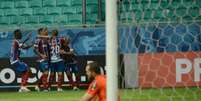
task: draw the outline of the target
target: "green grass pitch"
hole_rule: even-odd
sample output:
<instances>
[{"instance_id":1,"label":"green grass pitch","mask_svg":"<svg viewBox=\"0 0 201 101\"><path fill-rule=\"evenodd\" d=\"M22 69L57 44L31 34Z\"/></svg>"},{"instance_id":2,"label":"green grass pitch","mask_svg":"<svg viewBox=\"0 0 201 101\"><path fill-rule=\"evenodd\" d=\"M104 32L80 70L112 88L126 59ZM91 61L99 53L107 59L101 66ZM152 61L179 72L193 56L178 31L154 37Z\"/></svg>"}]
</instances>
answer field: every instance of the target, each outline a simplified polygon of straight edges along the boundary
<instances>
[{"instance_id":1,"label":"green grass pitch","mask_svg":"<svg viewBox=\"0 0 201 101\"><path fill-rule=\"evenodd\" d=\"M201 88L165 88L161 89L122 89L121 92L121 101L201 101ZM35 91L27 93L9 92L1 92L0 95L0 101L78 101L85 92L85 90L74 91L72 90L66 90L62 92L51 91L49 92L35 92Z\"/></svg>"}]
</instances>

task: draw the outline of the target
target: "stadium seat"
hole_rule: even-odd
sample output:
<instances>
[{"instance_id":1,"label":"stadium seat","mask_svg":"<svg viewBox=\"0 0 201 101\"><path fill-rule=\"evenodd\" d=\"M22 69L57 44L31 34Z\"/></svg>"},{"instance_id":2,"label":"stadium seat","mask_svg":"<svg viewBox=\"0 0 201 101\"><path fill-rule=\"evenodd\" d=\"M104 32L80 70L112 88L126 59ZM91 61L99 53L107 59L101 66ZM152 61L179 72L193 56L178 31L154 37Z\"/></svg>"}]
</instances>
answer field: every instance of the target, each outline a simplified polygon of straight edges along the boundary
<instances>
[{"instance_id":1,"label":"stadium seat","mask_svg":"<svg viewBox=\"0 0 201 101\"><path fill-rule=\"evenodd\" d=\"M98 11L98 6L89 6L91 7L87 7L87 13L96 13L97 15Z\"/></svg>"},{"instance_id":2,"label":"stadium seat","mask_svg":"<svg viewBox=\"0 0 201 101\"><path fill-rule=\"evenodd\" d=\"M132 10L131 8L130 10L130 5L128 4L124 4L122 7L122 11L125 12L129 12L127 11Z\"/></svg>"},{"instance_id":3,"label":"stadium seat","mask_svg":"<svg viewBox=\"0 0 201 101\"><path fill-rule=\"evenodd\" d=\"M159 3L158 2L154 3L156 2L152 3L151 2L149 9L152 9L157 10L159 7Z\"/></svg>"},{"instance_id":4,"label":"stadium seat","mask_svg":"<svg viewBox=\"0 0 201 101\"><path fill-rule=\"evenodd\" d=\"M97 5L98 4L98 0L86 0L87 7L88 6L93 5Z\"/></svg>"},{"instance_id":5,"label":"stadium seat","mask_svg":"<svg viewBox=\"0 0 201 101\"><path fill-rule=\"evenodd\" d=\"M167 2L161 2L160 4L160 8L164 9L171 8L172 9L169 5L169 3Z\"/></svg>"},{"instance_id":6,"label":"stadium seat","mask_svg":"<svg viewBox=\"0 0 201 101\"><path fill-rule=\"evenodd\" d=\"M0 9L0 16L4 16L4 11L6 10Z\"/></svg>"},{"instance_id":7,"label":"stadium seat","mask_svg":"<svg viewBox=\"0 0 201 101\"><path fill-rule=\"evenodd\" d=\"M174 22L178 22L180 18L177 16L174 15L168 18L170 20L168 21Z\"/></svg>"},{"instance_id":8,"label":"stadium seat","mask_svg":"<svg viewBox=\"0 0 201 101\"><path fill-rule=\"evenodd\" d=\"M195 4L199 7L201 7L201 0L196 0Z\"/></svg>"},{"instance_id":9,"label":"stadium seat","mask_svg":"<svg viewBox=\"0 0 201 101\"><path fill-rule=\"evenodd\" d=\"M57 6L64 7L71 6L71 0L57 0Z\"/></svg>"},{"instance_id":10,"label":"stadium seat","mask_svg":"<svg viewBox=\"0 0 201 101\"><path fill-rule=\"evenodd\" d=\"M25 17L23 16L12 16L10 20L10 24L23 24L25 21Z\"/></svg>"},{"instance_id":11,"label":"stadium seat","mask_svg":"<svg viewBox=\"0 0 201 101\"><path fill-rule=\"evenodd\" d=\"M0 17L0 24L9 24L9 17Z\"/></svg>"},{"instance_id":12,"label":"stadium seat","mask_svg":"<svg viewBox=\"0 0 201 101\"><path fill-rule=\"evenodd\" d=\"M61 8L59 7L50 7L52 8L48 8L48 14L51 15L57 15L61 14Z\"/></svg>"},{"instance_id":13,"label":"stadium seat","mask_svg":"<svg viewBox=\"0 0 201 101\"><path fill-rule=\"evenodd\" d=\"M24 8L28 7L28 1L23 0L23 1L18 0L20 1L16 0L15 3L15 8Z\"/></svg>"},{"instance_id":14,"label":"stadium seat","mask_svg":"<svg viewBox=\"0 0 201 101\"><path fill-rule=\"evenodd\" d=\"M122 3L125 4L129 4L130 2L130 0L122 0Z\"/></svg>"},{"instance_id":15,"label":"stadium seat","mask_svg":"<svg viewBox=\"0 0 201 101\"><path fill-rule=\"evenodd\" d=\"M162 9L159 9L154 11L154 15L153 15L155 19L163 19L165 17Z\"/></svg>"},{"instance_id":16,"label":"stadium seat","mask_svg":"<svg viewBox=\"0 0 201 101\"><path fill-rule=\"evenodd\" d=\"M144 19L151 19L152 17L152 10L148 9L150 10L146 9L148 10L144 11Z\"/></svg>"},{"instance_id":17,"label":"stadium seat","mask_svg":"<svg viewBox=\"0 0 201 101\"><path fill-rule=\"evenodd\" d=\"M141 19L142 19L142 11L138 10L134 12L135 20L137 20L137 21Z\"/></svg>"},{"instance_id":18,"label":"stadium seat","mask_svg":"<svg viewBox=\"0 0 201 101\"><path fill-rule=\"evenodd\" d=\"M197 7L191 7L190 9L189 7L188 15L193 16L191 17L195 17L198 16L199 12L199 8Z\"/></svg>"},{"instance_id":19,"label":"stadium seat","mask_svg":"<svg viewBox=\"0 0 201 101\"><path fill-rule=\"evenodd\" d=\"M40 23L47 24L49 24L53 22L53 16L49 15L45 16L41 16L39 19Z\"/></svg>"},{"instance_id":20,"label":"stadium seat","mask_svg":"<svg viewBox=\"0 0 201 101\"><path fill-rule=\"evenodd\" d=\"M201 15L200 15L196 17L196 20L201 21Z\"/></svg>"},{"instance_id":21,"label":"stadium seat","mask_svg":"<svg viewBox=\"0 0 201 101\"><path fill-rule=\"evenodd\" d=\"M33 8L36 7L42 7L42 0L30 0L29 3L29 7Z\"/></svg>"},{"instance_id":22,"label":"stadium seat","mask_svg":"<svg viewBox=\"0 0 201 101\"><path fill-rule=\"evenodd\" d=\"M82 6L77 6L79 7L75 7L77 15L78 14L82 14ZM86 8L86 14L88 11L88 5Z\"/></svg>"},{"instance_id":23,"label":"stadium seat","mask_svg":"<svg viewBox=\"0 0 201 101\"><path fill-rule=\"evenodd\" d=\"M47 8L34 8L34 12L33 10L34 15L43 15L47 14Z\"/></svg>"},{"instance_id":24,"label":"stadium seat","mask_svg":"<svg viewBox=\"0 0 201 101\"><path fill-rule=\"evenodd\" d=\"M69 23L74 24L81 24L82 20L82 15L80 14L70 14L68 17L68 19Z\"/></svg>"},{"instance_id":25,"label":"stadium seat","mask_svg":"<svg viewBox=\"0 0 201 101\"><path fill-rule=\"evenodd\" d=\"M65 14L75 14L76 12L76 7L67 7L63 8L63 9L62 13Z\"/></svg>"},{"instance_id":26,"label":"stadium seat","mask_svg":"<svg viewBox=\"0 0 201 101\"><path fill-rule=\"evenodd\" d=\"M66 24L67 22L67 16L66 15L62 15L62 17L60 14L59 16L55 16L54 18L54 22L60 24Z\"/></svg>"},{"instance_id":27,"label":"stadium seat","mask_svg":"<svg viewBox=\"0 0 201 101\"><path fill-rule=\"evenodd\" d=\"M97 14L88 14L86 18L87 22L87 23L91 24L95 24L97 20Z\"/></svg>"},{"instance_id":28,"label":"stadium seat","mask_svg":"<svg viewBox=\"0 0 201 101\"><path fill-rule=\"evenodd\" d=\"M43 7L55 7L56 5L56 0L43 0Z\"/></svg>"},{"instance_id":29,"label":"stadium seat","mask_svg":"<svg viewBox=\"0 0 201 101\"><path fill-rule=\"evenodd\" d=\"M165 15L167 18L171 18L171 17L175 16L174 9L166 9L165 14Z\"/></svg>"},{"instance_id":30,"label":"stadium seat","mask_svg":"<svg viewBox=\"0 0 201 101\"><path fill-rule=\"evenodd\" d=\"M39 17L37 16L29 16L27 17L26 18L26 22L24 23L29 24L37 24L39 21Z\"/></svg>"},{"instance_id":31,"label":"stadium seat","mask_svg":"<svg viewBox=\"0 0 201 101\"><path fill-rule=\"evenodd\" d=\"M151 9L150 8L148 3L142 3L141 5L140 3L140 8L143 10Z\"/></svg>"},{"instance_id":32,"label":"stadium seat","mask_svg":"<svg viewBox=\"0 0 201 101\"><path fill-rule=\"evenodd\" d=\"M189 0L188 0L183 0L183 5L188 8L192 6L193 4L194 6L193 1Z\"/></svg>"},{"instance_id":33,"label":"stadium seat","mask_svg":"<svg viewBox=\"0 0 201 101\"><path fill-rule=\"evenodd\" d=\"M134 13L130 12L128 12L127 15L128 23L132 22L134 19Z\"/></svg>"},{"instance_id":34,"label":"stadium seat","mask_svg":"<svg viewBox=\"0 0 201 101\"><path fill-rule=\"evenodd\" d=\"M17 16L19 14L18 9L6 9L5 11L5 15L8 16Z\"/></svg>"},{"instance_id":35,"label":"stadium seat","mask_svg":"<svg viewBox=\"0 0 201 101\"><path fill-rule=\"evenodd\" d=\"M82 0L72 0L71 4L72 2L72 6L82 6Z\"/></svg>"},{"instance_id":36,"label":"stadium seat","mask_svg":"<svg viewBox=\"0 0 201 101\"><path fill-rule=\"evenodd\" d=\"M183 21L192 21L193 19L191 16L187 15L182 17Z\"/></svg>"},{"instance_id":37,"label":"stadium seat","mask_svg":"<svg viewBox=\"0 0 201 101\"><path fill-rule=\"evenodd\" d=\"M131 6L131 11L139 10L138 6L139 8L139 4L134 4L132 5Z\"/></svg>"},{"instance_id":38,"label":"stadium seat","mask_svg":"<svg viewBox=\"0 0 201 101\"><path fill-rule=\"evenodd\" d=\"M1 1L1 8L3 9L7 9L14 8L14 2L12 1Z\"/></svg>"},{"instance_id":39,"label":"stadium seat","mask_svg":"<svg viewBox=\"0 0 201 101\"><path fill-rule=\"evenodd\" d=\"M183 15L187 15L186 14L187 9L184 7L180 7L176 9L176 15L180 17L185 16Z\"/></svg>"},{"instance_id":40,"label":"stadium seat","mask_svg":"<svg viewBox=\"0 0 201 101\"><path fill-rule=\"evenodd\" d=\"M95 13L98 14L98 6L97 5L95 6L91 6L91 13ZM103 9L102 11L104 11Z\"/></svg>"},{"instance_id":41,"label":"stadium seat","mask_svg":"<svg viewBox=\"0 0 201 101\"><path fill-rule=\"evenodd\" d=\"M19 9L20 15L25 16L29 16L33 14L33 10L30 8L21 8L23 9Z\"/></svg>"}]
</instances>

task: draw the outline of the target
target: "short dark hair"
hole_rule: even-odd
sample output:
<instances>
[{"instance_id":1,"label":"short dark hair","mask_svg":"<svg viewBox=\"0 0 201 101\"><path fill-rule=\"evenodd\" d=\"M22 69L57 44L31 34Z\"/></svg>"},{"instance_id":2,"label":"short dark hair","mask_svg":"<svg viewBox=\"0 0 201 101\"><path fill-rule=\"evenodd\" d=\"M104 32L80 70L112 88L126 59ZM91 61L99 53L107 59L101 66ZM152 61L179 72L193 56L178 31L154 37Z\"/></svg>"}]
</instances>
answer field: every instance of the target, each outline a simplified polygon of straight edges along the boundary
<instances>
[{"instance_id":1,"label":"short dark hair","mask_svg":"<svg viewBox=\"0 0 201 101\"><path fill-rule=\"evenodd\" d=\"M58 31L59 30L56 29L52 30L52 33L55 33L56 36L58 36Z\"/></svg>"},{"instance_id":2,"label":"short dark hair","mask_svg":"<svg viewBox=\"0 0 201 101\"><path fill-rule=\"evenodd\" d=\"M22 38L22 34L20 29L16 29L14 32L14 35L15 39L21 39Z\"/></svg>"},{"instance_id":3,"label":"short dark hair","mask_svg":"<svg viewBox=\"0 0 201 101\"><path fill-rule=\"evenodd\" d=\"M41 33L43 29L44 28L39 28L38 30L38 34L42 34Z\"/></svg>"},{"instance_id":4,"label":"short dark hair","mask_svg":"<svg viewBox=\"0 0 201 101\"><path fill-rule=\"evenodd\" d=\"M100 66L98 62L94 61L93 62L86 64L89 66L89 70L95 72L97 74L101 74Z\"/></svg>"}]
</instances>

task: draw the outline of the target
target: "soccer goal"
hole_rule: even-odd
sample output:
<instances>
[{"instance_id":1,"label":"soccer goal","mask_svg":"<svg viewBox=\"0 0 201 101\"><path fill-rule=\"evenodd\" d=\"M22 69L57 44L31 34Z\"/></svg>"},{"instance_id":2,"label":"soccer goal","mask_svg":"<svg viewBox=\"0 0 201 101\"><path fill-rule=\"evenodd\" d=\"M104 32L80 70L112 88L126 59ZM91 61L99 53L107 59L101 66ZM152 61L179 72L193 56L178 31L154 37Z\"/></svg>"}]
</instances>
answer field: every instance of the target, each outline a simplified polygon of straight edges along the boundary
<instances>
[{"instance_id":1,"label":"soccer goal","mask_svg":"<svg viewBox=\"0 0 201 101\"><path fill-rule=\"evenodd\" d=\"M201 35L200 31L201 23L201 15L200 10L201 4L201 0L106 0L106 53L107 85L107 101L117 101L118 91L118 87L121 87L120 91L121 91L120 95L123 101L196 101L200 100L201 88L200 90L201 83L200 79L201 69L201 51ZM122 58L118 59L121 54ZM117 80L121 81L119 84Z\"/></svg>"}]
</instances>

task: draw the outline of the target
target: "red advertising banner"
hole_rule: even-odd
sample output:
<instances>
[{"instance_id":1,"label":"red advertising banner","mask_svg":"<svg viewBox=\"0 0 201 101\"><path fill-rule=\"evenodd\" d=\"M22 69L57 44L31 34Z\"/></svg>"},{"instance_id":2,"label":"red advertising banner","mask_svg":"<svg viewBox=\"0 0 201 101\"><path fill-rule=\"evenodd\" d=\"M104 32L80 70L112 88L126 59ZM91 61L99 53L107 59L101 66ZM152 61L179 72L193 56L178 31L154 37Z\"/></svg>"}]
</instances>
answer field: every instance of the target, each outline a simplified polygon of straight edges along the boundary
<instances>
[{"instance_id":1,"label":"red advertising banner","mask_svg":"<svg viewBox=\"0 0 201 101\"><path fill-rule=\"evenodd\" d=\"M145 88L154 87L152 88L167 87L174 87L193 86L201 86L201 77L200 79L201 71L201 52L177 52L175 53L151 53L139 54L138 57L139 77L139 87Z\"/></svg>"}]
</instances>

